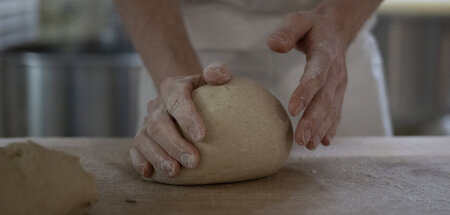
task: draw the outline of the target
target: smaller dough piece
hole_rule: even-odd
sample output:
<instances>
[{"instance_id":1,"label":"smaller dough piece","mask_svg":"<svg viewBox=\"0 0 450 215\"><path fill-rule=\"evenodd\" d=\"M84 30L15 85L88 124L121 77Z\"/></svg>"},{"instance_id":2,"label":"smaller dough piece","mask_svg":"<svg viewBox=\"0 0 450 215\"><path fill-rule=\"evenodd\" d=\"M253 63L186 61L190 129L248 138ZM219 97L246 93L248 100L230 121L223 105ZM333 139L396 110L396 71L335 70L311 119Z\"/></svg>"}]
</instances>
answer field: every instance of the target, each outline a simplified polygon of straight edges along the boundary
<instances>
[{"instance_id":1,"label":"smaller dough piece","mask_svg":"<svg viewBox=\"0 0 450 215\"><path fill-rule=\"evenodd\" d=\"M0 214L8 215L37 214L55 215L66 214L77 215L86 213L92 205L98 201L98 196L96 187L94 177L82 169L78 157L62 152L51 150L29 141L25 143L13 143L5 147L0 147Z\"/></svg>"}]
</instances>

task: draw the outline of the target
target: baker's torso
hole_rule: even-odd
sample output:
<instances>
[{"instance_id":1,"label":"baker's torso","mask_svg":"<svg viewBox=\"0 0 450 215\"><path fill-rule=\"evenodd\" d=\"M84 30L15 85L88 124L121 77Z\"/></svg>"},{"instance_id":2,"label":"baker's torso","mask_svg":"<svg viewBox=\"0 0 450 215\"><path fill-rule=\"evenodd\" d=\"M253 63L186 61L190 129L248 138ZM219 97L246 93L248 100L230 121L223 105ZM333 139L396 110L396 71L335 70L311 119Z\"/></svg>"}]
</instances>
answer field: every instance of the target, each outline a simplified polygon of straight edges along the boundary
<instances>
[{"instance_id":1,"label":"baker's torso","mask_svg":"<svg viewBox=\"0 0 450 215\"><path fill-rule=\"evenodd\" d=\"M180 0L185 23L190 39L203 67L214 61L221 61L229 64L234 75L250 78L261 83L269 89L282 103L286 107L291 94L297 85L302 74L306 61L304 54L293 50L287 54L278 54L271 51L266 44L266 38L279 24L285 15L294 11L305 11L313 8L321 1L315 0ZM389 128L385 127L387 119L386 114L387 110L386 103L386 97L380 90L384 89L382 74L382 67L376 63L380 61L377 48L370 30L376 21L373 16L366 23L349 49L347 57L347 65L349 76L349 83L347 95L344 105L344 114L340 133L346 135L380 135L389 134ZM351 108L355 104L367 104L371 107L358 109ZM372 122L370 127L361 126L366 120ZM291 118L295 128L298 119ZM154 96L148 96L148 89L144 101ZM145 101L141 106L145 108Z\"/></svg>"}]
</instances>

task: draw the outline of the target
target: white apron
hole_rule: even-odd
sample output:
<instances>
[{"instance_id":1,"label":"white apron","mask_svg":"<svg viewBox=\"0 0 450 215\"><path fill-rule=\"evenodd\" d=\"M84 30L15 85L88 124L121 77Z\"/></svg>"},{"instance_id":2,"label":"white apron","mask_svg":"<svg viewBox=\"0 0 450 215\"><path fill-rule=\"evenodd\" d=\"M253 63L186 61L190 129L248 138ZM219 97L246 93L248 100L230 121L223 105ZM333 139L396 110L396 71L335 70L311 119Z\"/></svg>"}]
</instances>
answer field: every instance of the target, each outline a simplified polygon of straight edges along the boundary
<instances>
[{"instance_id":1,"label":"white apron","mask_svg":"<svg viewBox=\"0 0 450 215\"><path fill-rule=\"evenodd\" d=\"M293 51L286 54L273 53L267 46L265 41L267 36L276 28L286 14L292 11L306 10L314 7L317 1L293 0L281 0L275 1L265 0L187 0L181 2L189 36L203 66L215 61L227 62L230 66L232 73L237 76L248 77L265 85L281 102L286 109L293 90L297 87L306 62L304 53ZM338 129L338 136L367 136L392 135L392 131L386 96L381 57L375 40L370 31L375 21L373 16L365 25L348 50L347 57L347 65L349 80L345 96L341 123ZM140 94L140 108L139 119L143 119L146 113L146 102L158 96L148 73L143 71L141 75ZM298 118L291 118L294 128L297 126Z\"/></svg>"}]
</instances>

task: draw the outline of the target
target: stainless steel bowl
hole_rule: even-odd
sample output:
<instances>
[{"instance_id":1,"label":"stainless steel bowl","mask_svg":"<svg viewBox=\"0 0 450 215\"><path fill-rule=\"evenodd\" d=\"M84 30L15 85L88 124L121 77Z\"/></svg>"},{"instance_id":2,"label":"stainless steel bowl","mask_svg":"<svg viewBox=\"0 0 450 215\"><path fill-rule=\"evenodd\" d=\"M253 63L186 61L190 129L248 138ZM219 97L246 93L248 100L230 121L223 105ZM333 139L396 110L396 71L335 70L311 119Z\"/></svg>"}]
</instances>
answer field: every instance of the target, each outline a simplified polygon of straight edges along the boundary
<instances>
[{"instance_id":1,"label":"stainless steel bowl","mask_svg":"<svg viewBox=\"0 0 450 215\"><path fill-rule=\"evenodd\" d=\"M36 43L10 49L0 54L0 135L7 136L133 136L135 132L137 105L137 83L138 73L142 68L139 56L130 49L123 51L91 44L54 44Z\"/></svg>"}]
</instances>

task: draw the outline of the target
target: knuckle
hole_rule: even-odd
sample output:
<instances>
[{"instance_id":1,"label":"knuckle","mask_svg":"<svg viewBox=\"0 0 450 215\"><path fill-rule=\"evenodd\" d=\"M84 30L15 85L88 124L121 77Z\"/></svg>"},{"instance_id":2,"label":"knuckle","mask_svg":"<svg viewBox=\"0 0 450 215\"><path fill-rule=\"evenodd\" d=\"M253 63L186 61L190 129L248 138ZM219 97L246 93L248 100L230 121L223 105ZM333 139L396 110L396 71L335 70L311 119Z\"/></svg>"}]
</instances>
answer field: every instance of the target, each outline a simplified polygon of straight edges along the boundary
<instances>
[{"instance_id":1,"label":"knuckle","mask_svg":"<svg viewBox=\"0 0 450 215\"><path fill-rule=\"evenodd\" d=\"M318 121L310 117L308 117L304 119L301 120L303 121L302 126L305 128L315 128L317 123L315 122Z\"/></svg>"},{"instance_id":2,"label":"knuckle","mask_svg":"<svg viewBox=\"0 0 450 215\"><path fill-rule=\"evenodd\" d=\"M147 132L150 137L152 137L161 132L162 132L162 126L160 121L156 120L150 120L147 125Z\"/></svg>"},{"instance_id":3,"label":"knuckle","mask_svg":"<svg viewBox=\"0 0 450 215\"><path fill-rule=\"evenodd\" d=\"M178 95L172 96L167 99L166 104L167 109L171 114L175 114L179 110L181 102L183 97L179 94Z\"/></svg>"},{"instance_id":4,"label":"knuckle","mask_svg":"<svg viewBox=\"0 0 450 215\"><path fill-rule=\"evenodd\" d=\"M301 80L300 83L303 88L305 91L310 92L316 93L320 88L322 88L326 81L326 74L323 72L315 72L310 76L312 77L305 77L305 80Z\"/></svg>"},{"instance_id":5,"label":"knuckle","mask_svg":"<svg viewBox=\"0 0 450 215\"><path fill-rule=\"evenodd\" d=\"M330 61L330 62L336 58L339 52L339 48L335 45L333 44L329 44L328 47L330 48L326 49L327 51L328 60Z\"/></svg>"},{"instance_id":6,"label":"knuckle","mask_svg":"<svg viewBox=\"0 0 450 215\"><path fill-rule=\"evenodd\" d=\"M325 83L326 79L326 75L324 73L320 73L313 79L321 86L323 86Z\"/></svg>"},{"instance_id":7,"label":"knuckle","mask_svg":"<svg viewBox=\"0 0 450 215\"><path fill-rule=\"evenodd\" d=\"M186 108L190 108L186 106L188 105L188 99L190 96L191 91L187 85L184 86L179 88L177 88L179 89L166 99L165 104L167 111L172 115L179 115L178 113Z\"/></svg>"},{"instance_id":8,"label":"knuckle","mask_svg":"<svg viewBox=\"0 0 450 215\"><path fill-rule=\"evenodd\" d=\"M297 95L299 99L304 99L308 100L312 99L319 89L320 88L316 86L317 84L314 78L304 81L303 80L300 84L299 91L298 95Z\"/></svg>"},{"instance_id":9,"label":"knuckle","mask_svg":"<svg viewBox=\"0 0 450 215\"><path fill-rule=\"evenodd\" d=\"M159 100L157 101L156 101L148 107L147 111L146 122L150 121L151 119L160 118L167 112L166 108Z\"/></svg>"}]
</instances>

